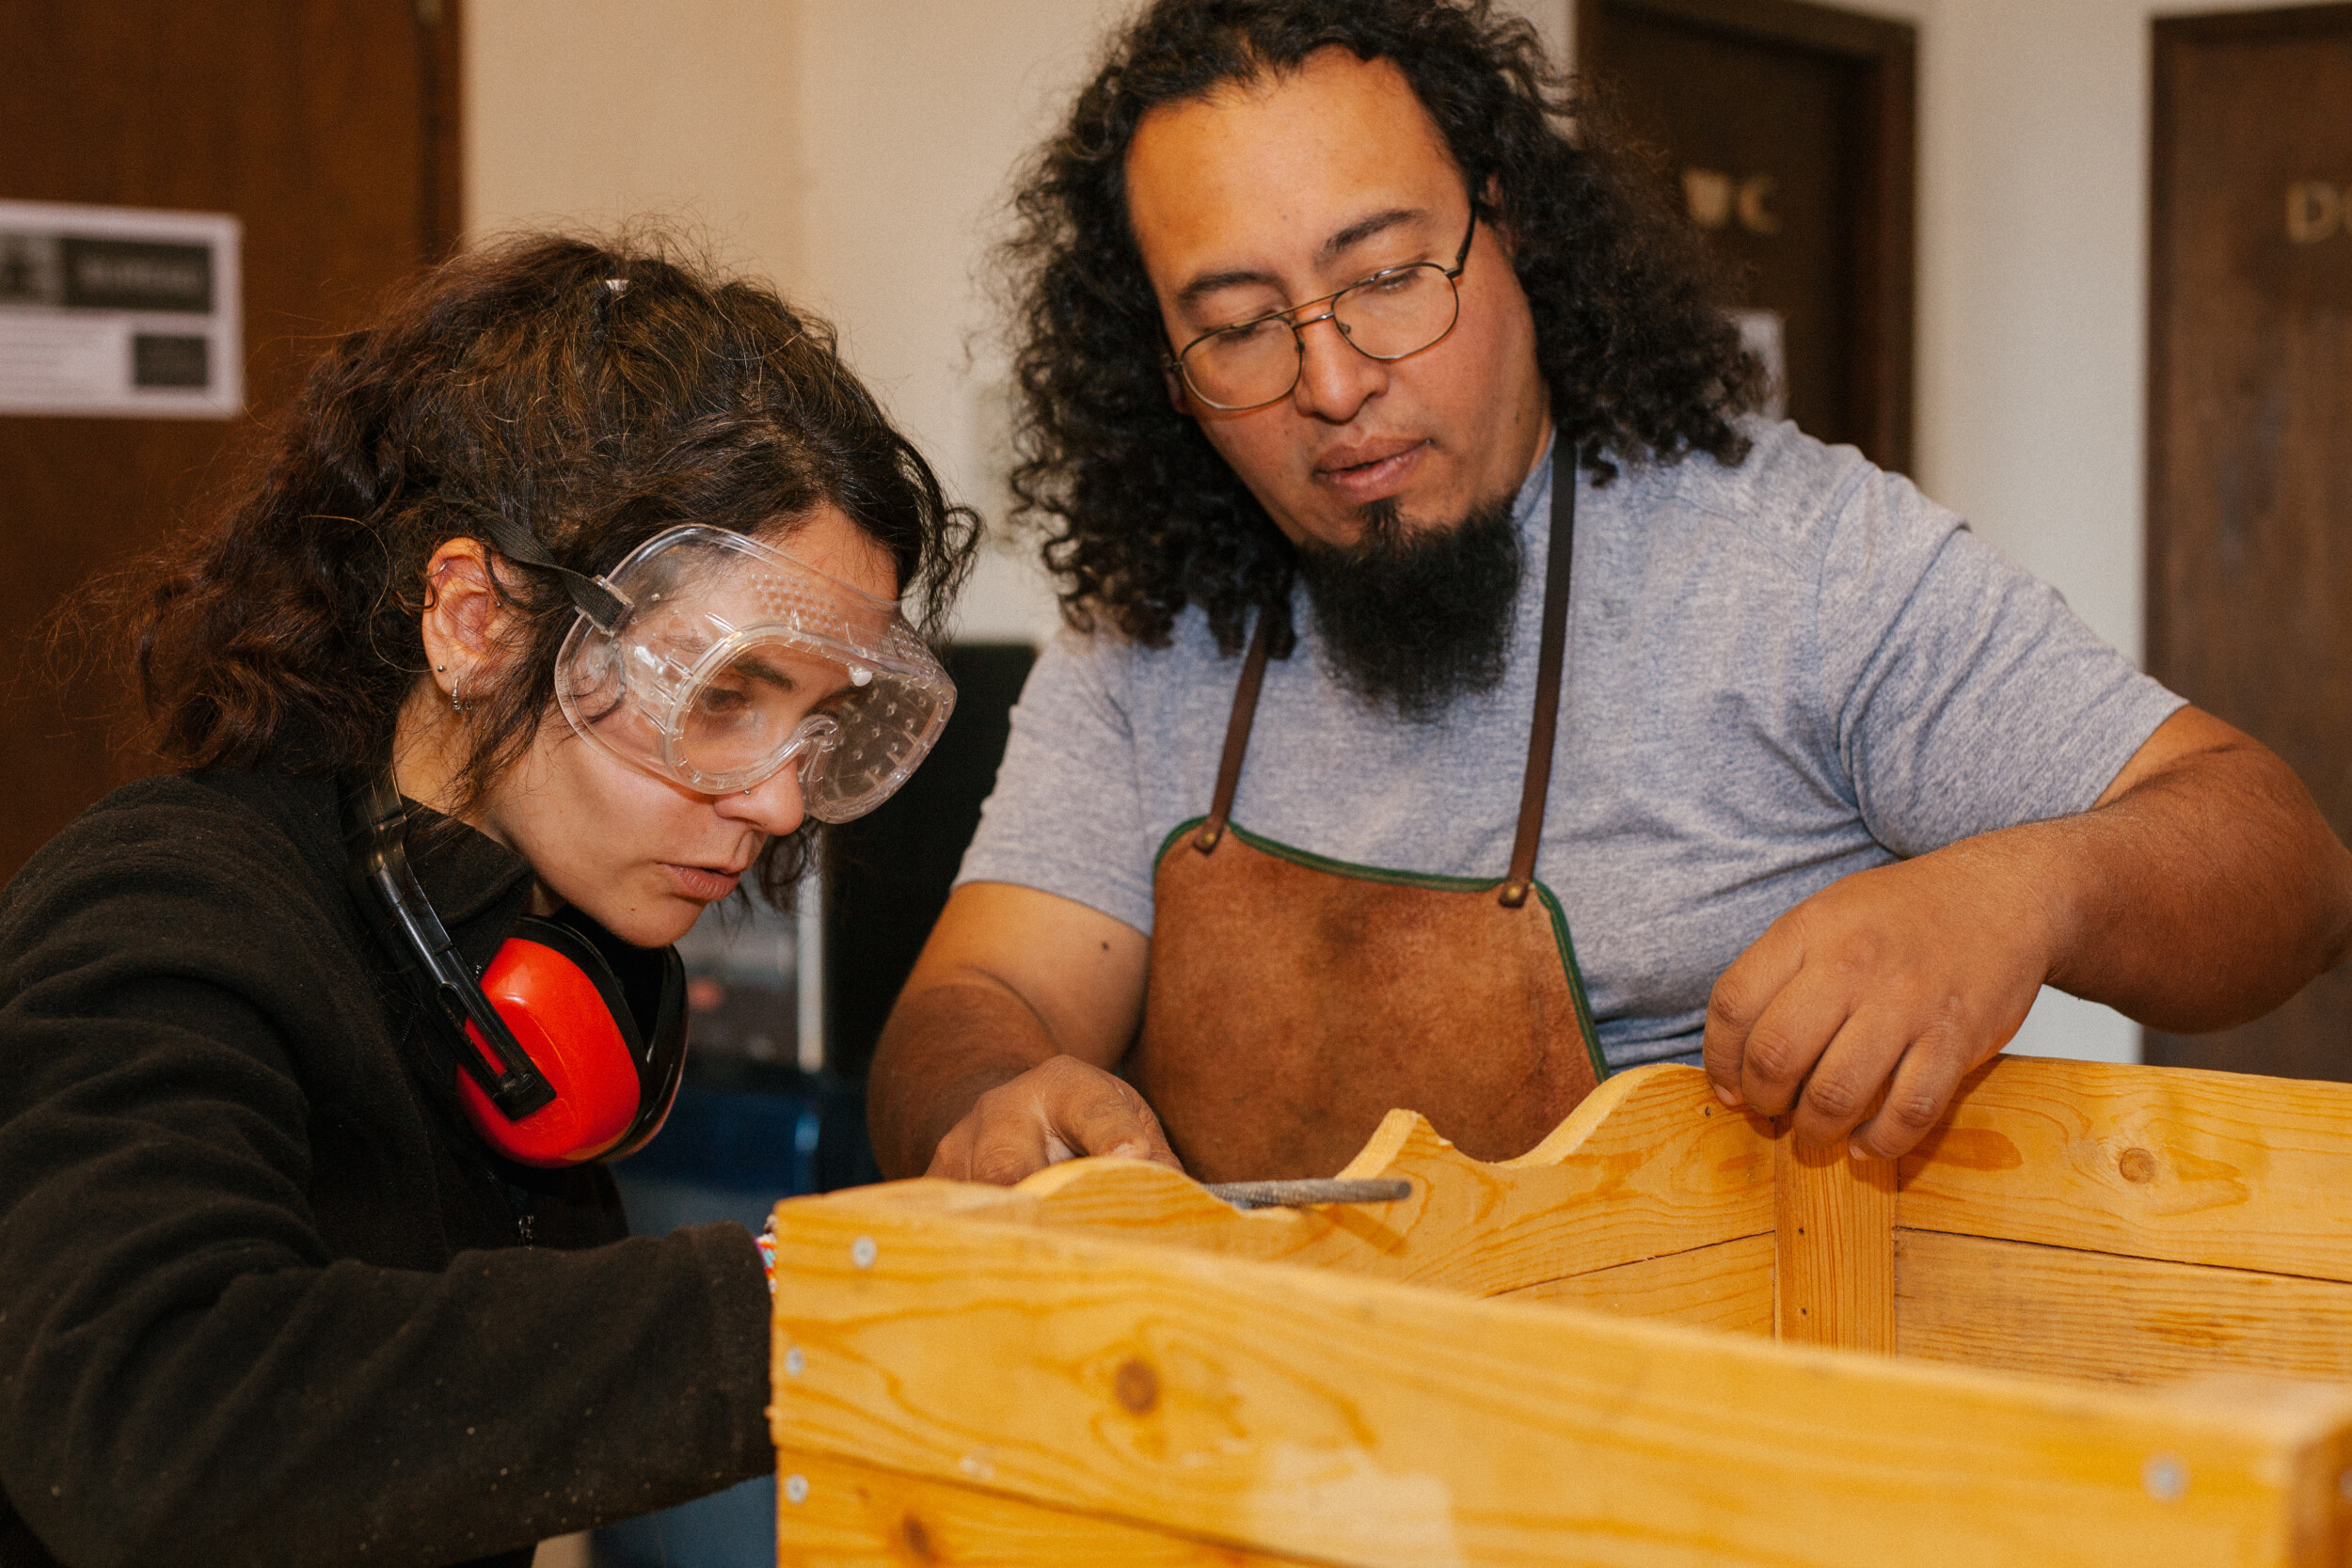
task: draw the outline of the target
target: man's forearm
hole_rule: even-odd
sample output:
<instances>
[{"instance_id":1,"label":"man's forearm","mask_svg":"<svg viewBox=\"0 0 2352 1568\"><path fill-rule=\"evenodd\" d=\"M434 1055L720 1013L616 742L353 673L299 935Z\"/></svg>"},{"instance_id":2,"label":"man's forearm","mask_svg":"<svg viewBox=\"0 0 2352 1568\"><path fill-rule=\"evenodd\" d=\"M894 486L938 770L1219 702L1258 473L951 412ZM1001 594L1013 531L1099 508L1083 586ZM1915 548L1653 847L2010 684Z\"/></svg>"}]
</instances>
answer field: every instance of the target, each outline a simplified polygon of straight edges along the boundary
<instances>
[{"instance_id":1,"label":"man's forearm","mask_svg":"<svg viewBox=\"0 0 2352 1568\"><path fill-rule=\"evenodd\" d=\"M1005 990L977 982L934 986L902 995L882 1033L868 1080L868 1126L877 1160L885 1177L896 1179L924 1175L940 1142L985 1092L1009 1081L1057 1054L1057 1049L1037 1014Z\"/></svg>"},{"instance_id":2,"label":"man's forearm","mask_svg":"<svg viewBox=\"0 0 2352 1568\"><path fill-rule=\"evenodd\" d=\"M2050 984L2111 1006L2159 1030L2195 1032L2228 1027L2262 1016L2342 958L2352 936L2352 861L2291 768L2268 750L2246 741L2182 757L2090 814L2014 831L2067 864Z\"/></svg>"}]
</instances>

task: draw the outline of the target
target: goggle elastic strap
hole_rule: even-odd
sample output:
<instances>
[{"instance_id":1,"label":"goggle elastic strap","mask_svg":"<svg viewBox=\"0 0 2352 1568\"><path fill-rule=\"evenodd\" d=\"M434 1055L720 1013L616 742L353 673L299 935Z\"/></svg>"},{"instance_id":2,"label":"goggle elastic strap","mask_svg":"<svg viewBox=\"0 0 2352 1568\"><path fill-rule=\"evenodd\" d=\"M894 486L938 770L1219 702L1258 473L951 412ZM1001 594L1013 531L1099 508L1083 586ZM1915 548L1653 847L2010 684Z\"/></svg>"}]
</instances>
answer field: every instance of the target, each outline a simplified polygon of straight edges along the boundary
<instances>
[{"instance_id":1,"label":"goggle elastic strap","mask_svg":"<svg viewBox=\"0 0 2352 1568\"><path fill-rule=\"evenodd\" d=\"M501 552L511 559L556 574L578 609L602 632L612 633L632 605L628 597L603 577L589 577L565 566L556 561L528 526L496 515L482 517L483 531Z\"/></svg>"}]
</instances>

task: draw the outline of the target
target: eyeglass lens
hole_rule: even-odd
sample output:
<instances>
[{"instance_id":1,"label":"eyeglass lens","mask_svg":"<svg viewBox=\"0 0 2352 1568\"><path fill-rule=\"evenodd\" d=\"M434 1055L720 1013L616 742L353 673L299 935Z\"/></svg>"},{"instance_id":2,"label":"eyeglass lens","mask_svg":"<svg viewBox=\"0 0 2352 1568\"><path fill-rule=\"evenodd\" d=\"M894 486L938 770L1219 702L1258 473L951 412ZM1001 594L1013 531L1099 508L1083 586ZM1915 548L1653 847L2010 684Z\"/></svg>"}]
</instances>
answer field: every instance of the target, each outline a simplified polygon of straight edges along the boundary
<instances>
[{"instance_id":1,"label":"eyeglass lens","mask_svg":"<svg viewBox=\"0 0 2352 1568\"><path fill-rule=\"evenodd\" d=\"M1399 359L1434 344L1452 328L1459 307L1454 280L1437 263L1418 263L1376 275L1340 293L1327 305L1333 323L1351 346L1373 359ZM1183 370L1194 392L1212 406L1241 410L1276 402L1289 393L1299 377L1303 349L1297 331L1286 318L1278 314L1205 336L1184 350Z\"/></svg>"}]
</instances>

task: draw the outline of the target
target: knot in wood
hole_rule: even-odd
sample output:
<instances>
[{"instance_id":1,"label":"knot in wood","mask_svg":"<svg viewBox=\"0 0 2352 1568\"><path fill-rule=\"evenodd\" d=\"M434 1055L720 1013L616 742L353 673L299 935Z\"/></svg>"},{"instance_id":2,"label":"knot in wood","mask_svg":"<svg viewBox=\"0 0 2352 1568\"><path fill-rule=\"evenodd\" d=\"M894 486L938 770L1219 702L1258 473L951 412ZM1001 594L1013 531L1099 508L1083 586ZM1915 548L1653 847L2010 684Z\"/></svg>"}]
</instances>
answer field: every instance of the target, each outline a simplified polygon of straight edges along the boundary
<instances>
[{"instance_id":1,"label":"knot in wood","mask_svg":"<svg viewBox=\"0 0 2352 1568\"><path fill-rule=\"evenodd\" d=\"M2118 1162L2120 1174L2128 1181L2142 1184L2152 1181L2157 1174L2157 1163L2154 1155L2147 1148L2132 1147L2122 1151Z\"/></svg>"},{"instance_id":2,"label":"knot in wood","mask_svg":"<svg viewBox=\"0 0 2352 1568\"><path fill-rule=\"evenodd\" d=\"M1115 1375L1115 1394L1121 1405L1133 1414L1145 1415L1156 1406L1159 1390L1157 1374L1147 1362L1131 1357L1120 1366Z\"/></svg>"},{"instance_id":3,"label":"knot in wood","mask_svg":"<svg viewBox=\"0 0 2352 1568\"><path fill-rule=\"evenodd\" d=\"M900 1533L902 1541L914 1560L923 1563L937 1561L937 1556L930 1540L927 1528L917 1515L908 1513L902 1517Z\"/></svg>"}]
</instances>

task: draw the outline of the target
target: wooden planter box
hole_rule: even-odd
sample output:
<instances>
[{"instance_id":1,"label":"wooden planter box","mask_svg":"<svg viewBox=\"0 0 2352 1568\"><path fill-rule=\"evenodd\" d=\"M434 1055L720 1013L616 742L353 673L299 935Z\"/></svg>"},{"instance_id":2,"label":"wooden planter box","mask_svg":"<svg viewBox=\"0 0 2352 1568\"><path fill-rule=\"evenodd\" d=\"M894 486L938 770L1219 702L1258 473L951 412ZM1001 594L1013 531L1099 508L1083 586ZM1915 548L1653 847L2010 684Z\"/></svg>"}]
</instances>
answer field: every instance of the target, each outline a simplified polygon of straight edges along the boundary
<instances>
[{"instance_id":1,"label":"wooden planter box","mask_svg":"<svg viewBox=\"0 0 2352 1568\"><path fill-rule=\"evenodd\" d=\"M1804 1150L1764 1120L1720 1108L1695 1068L1640 1069L1609 1080L1534 1152L1500 1165L1469 1161L1411 1113L1392 1112L1344 1175L1408 1177L1414 1196L1388 1205L1239 1212L1178 1175L1133 1161L1079 1160L1005 1190L926 1180L780 1204L772 1426L780 1455L780 1558L785 1564L1437 1564L2188 1565L2352 1563L2352 1085L2003 1057L1974 1074L1937 1132L1898 1166Z\"/></svg>"}]
</instances>

